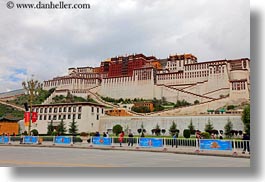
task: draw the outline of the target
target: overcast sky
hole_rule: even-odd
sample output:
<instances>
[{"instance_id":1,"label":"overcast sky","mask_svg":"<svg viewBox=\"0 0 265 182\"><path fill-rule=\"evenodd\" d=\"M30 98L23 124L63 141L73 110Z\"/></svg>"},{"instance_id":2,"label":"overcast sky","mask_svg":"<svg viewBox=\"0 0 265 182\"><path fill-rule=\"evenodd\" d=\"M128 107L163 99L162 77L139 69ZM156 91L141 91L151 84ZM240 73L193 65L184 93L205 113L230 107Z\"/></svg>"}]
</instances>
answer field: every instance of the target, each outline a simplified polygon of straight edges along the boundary
<instances>
[{"instance_id":1,"label":"overcast sky","mask_svg":"<svg viewBox=\"0 0 265 182\"><path fill-rule=\"evenodd\" d=\"M170 54L176 53L180 54L191 53L197 56L199 62L212 60L250 57L250 12L249 1L245 0L142 0L87 0L65 0L64 2L90 3L92 9L70 10L36 10L6 9L6 1L0 3L0 92L12 90L21 88L21 82L34 74L36 79L42 81L58 76L67 75L67 67L99 66L100 62L110 57L134 53L142 53L148 56L153 55L159 58L165 58ZM14 0L14 2L37 2L33 0Z\"/></svg>"}]
</instances>

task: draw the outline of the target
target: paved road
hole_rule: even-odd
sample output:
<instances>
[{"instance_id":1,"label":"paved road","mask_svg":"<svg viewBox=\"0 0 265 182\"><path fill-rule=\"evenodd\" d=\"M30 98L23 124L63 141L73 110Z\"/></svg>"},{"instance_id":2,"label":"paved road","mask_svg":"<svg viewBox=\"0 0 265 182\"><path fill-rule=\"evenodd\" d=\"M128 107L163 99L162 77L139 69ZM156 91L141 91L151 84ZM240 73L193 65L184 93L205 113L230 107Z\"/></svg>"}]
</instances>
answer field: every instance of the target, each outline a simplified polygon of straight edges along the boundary
<instances>
[{"instance_id":1,"label":"paved road","mask_svg":"<svg viewBox=\"0 0 265 182\"><path fill-rule=\"evenodd\" d=\"M69 148L49 148L27 147L19 147L5 146L0 148L0 166L11 167L20 167L18 166L33 167L37 166L44 167L114 167L250 167L250 159L242 158L220 157L211 156L189 155L169 153L158 153L150 152L130 151L108 150L87 149Z\"/></svg>"}]
</instances>

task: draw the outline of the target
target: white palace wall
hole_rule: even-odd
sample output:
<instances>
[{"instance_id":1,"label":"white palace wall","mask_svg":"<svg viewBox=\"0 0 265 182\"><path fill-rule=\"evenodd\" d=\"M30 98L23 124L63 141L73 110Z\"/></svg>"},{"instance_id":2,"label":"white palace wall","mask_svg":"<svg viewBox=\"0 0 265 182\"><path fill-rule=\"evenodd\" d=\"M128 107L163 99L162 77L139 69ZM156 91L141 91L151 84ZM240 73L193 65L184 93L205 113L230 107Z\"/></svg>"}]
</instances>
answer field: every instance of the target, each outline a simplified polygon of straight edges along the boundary
<instances>
[{"instance_id":1,"label":"white palace wall","mask_svg":"<svg viewBox=\"0 0 265 182\"><path fill-rule=\"evenodd\" d=\"M129 98L131 99L138 98L153 99L154 95L154 85L153 80L135 80L134 81L132 77L125 77L121 78L117 78L105 79L104 80L98 93L103 96L106 96L117 99L122 98Z\"/></svg>"},{"instance_id":2,"label":"white palace wall","mask_svg":"<svg viewBox=\"0 0 265 182\"><path fill-rule=\"evenodd\" d=\"M206 116L186 116L162 117L105 117L101 117L100 121L99 130L101 133L108 130L108 129L112 129L114 125L120 124L124 129L126 128L131 129L134 134L138 134L137 129L141 128L142 123L146 130L148 135L152 135L151 130L155 128L157 124L160 126L160 129L166 129L165 135L169 135L169 129L173 121L176 123L177 127L180 131L180 136L182 136L184 129L187 129L191 120L196 130L197 129L201 130L199 131L204 131L205 125L209 120L213 125L214 129L219 130L224 130L224 127L228 121L228 118L233 124L233 130L242 130L243 132L244 126L241 120L241 116L237 116L223 115L219 116L213 115L208 115Z\"/></svg>"}]
</instances>

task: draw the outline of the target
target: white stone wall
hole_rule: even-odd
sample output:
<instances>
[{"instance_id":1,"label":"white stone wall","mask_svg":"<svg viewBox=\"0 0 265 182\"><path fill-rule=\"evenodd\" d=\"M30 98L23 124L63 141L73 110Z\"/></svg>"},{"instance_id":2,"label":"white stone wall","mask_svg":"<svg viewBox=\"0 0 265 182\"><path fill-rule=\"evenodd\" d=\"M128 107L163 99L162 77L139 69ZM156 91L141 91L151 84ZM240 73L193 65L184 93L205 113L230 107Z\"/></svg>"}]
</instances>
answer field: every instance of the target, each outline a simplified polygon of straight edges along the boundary
<instances>
[{"instance_id":1,"label":"white stone wall","mask_svg":"<svg viewBox=\"0 0 265 182\"><path fill-rule=\"evenodd\" d=\"M101 133L108 130L113 128L116 124L120 124L123 128L123 129L127 127L132 130L133 134L138 134L137 129L141 128L142 123L147 132L147 134L152 135L151 130L154 129L157 124L160 126L160 129L166 129L166 135L169 135L169 129L173 121L176 123L177 127L180 131L180 135L183 135L183 130L188 128L191 120L195 128L201 130L199 131L204 131L205 125L209 120L212 123L215 129L224 131L224 128L229 118L233 124L233 130L242 130L243 132L244 126L241 120L241 116L234 116L224 115L218 116L208 115L206 116L186 116L164 117L102 117L100 121L100 128L99 130Z\"/></svg>"},{"instance_id":2,"label":"white stone wall","mask_svg":"<svg viewBox=\"0 0 265 182\"><path fill-rule=\"evenodd\" d=\"M154 89L153 91L154 84L152 80L141 80L141 81L130 79L126 81L119 81L118 79L114 79L109 83L103 83L98 91L99 94L106 97L106 96L117 99L122 98L129 98L131 99L138 98L153 99L154 95Z\"/></svg>"}]
</instances>

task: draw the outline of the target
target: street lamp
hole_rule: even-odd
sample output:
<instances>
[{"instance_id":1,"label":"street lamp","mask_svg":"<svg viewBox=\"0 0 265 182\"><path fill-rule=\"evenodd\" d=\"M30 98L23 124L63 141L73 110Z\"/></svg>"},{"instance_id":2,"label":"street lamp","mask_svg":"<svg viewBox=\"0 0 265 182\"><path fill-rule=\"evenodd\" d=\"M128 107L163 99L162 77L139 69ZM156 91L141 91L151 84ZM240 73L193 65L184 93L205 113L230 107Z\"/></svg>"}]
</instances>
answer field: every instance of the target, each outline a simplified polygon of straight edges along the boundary
<instances>
[{"instance_id":1,"label":"street lamp","mask_svg":"<svg viewBox=\"0 0 265 182\"><path fill-rule=\"evenodd\" d=\"M41 86L41 84L36 80L30 79L32 80L30 80L26 82L25 81L23 82L22 83L23 88L26 90L25 94L29 96L30 110L30 117L28 129L28 134L29 136L31 132L30 128L31 130L32 114L32 105L34 97L38 95L38 91L40 90Z\"/></svg>"}]
</instances>

